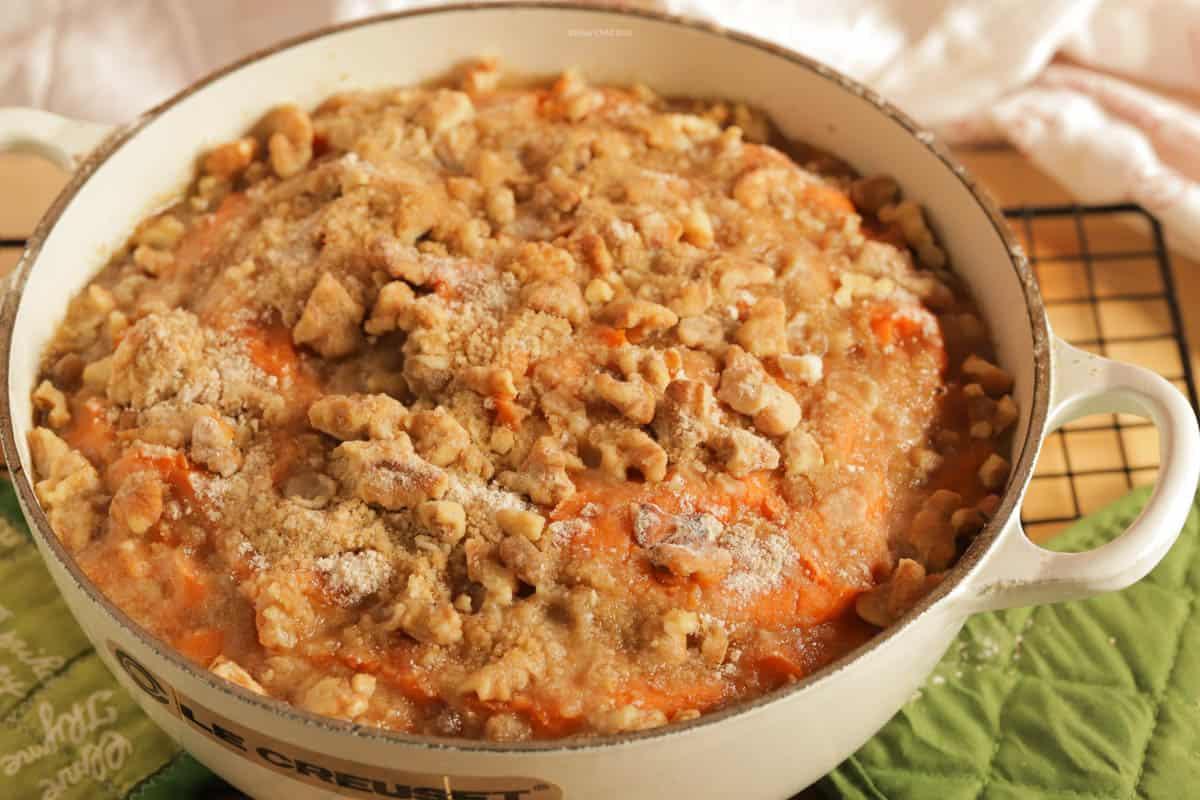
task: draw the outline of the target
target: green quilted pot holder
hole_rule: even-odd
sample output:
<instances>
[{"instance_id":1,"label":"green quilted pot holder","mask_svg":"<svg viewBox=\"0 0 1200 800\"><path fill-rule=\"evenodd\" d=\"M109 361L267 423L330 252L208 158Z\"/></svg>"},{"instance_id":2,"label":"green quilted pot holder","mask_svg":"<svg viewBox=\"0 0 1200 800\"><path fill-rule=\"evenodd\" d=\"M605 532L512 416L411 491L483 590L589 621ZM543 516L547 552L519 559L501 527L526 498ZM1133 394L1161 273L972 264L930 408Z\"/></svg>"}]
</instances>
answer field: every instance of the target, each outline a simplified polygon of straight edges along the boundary
<instances>
[{"instance_id":1,"label":"green quilted pot holder","mask_svg":"<svg viewBox=\"0 0 1200 800\"><path fill-rule=\"evenodd\" d=\"M881 798L1102 800L1135 797L1187 797L1200 780L1200 622L1190 614L1200 582L1197 511L1194 507L1182 537L1169 556L1147 579L1125 591L1080 602L974 616L924 687L875 738L818 784L817 791L831 797L875 800ZM7 482L0 481L0 785L3 797L55 800L181 800L230 794L228 789L151 724L109 675L74 622L41 563ZM1081 550L1109 539L1135 516L1147 494L1140 490L1070 529L1055 541L1056 549Z\"/></svg>"},{"instance_id":2,"label":"green quilted pot holder","mask_svg":"<svg viewBox=\"0 0 1200 800\"><path fill-rule=\"evenodd\" d=\"M934 798L941 800L1090 800L1200 797L1200 618L1193 614L1200 585L1200 513L1194 503L1183 533L1166 559L1145 579L1124 591L1073 602L973 616L921 691L873 739L820 783L818 788L828 797L878 800L884 798ZM1144 488L1074 525L1051 543L1052 550L1086 550L1113 538L1137 515L1149 492Z\"/></svg>"},{"instance_id":3,"label":"green quilted pot holder","mask_svg":"<svg viewBox=\"0 0 1200 800\"><path fill-rule=\"evenodd\" d=\"M179 800L211 796L224 785L165 736L141 711L113 679L70 614L33 545L10 483L0 478L0 720L0 798L60 800Z\"/></svg>"}]
</instances>

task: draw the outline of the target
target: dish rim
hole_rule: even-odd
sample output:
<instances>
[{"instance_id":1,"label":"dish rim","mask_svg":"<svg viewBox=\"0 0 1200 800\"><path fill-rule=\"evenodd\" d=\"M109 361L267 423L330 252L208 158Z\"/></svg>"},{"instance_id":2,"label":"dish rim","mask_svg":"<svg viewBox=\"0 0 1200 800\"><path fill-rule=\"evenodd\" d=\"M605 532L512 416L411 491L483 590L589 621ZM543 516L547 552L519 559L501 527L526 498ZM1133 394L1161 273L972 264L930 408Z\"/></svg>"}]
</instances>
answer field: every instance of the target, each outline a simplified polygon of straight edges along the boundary
<instances>
[{"instance_id":1,"label":"dish rim","mask_svg":"<svg viewBox=\"0 0 1200 800\"><path fill-rule=\"evenodd\" d=\"M0 440L12 483L31 529L87 599L99 606L112 622L160 658L213 690L299 725L316 726L328 732L424 750L516 754L539 754L602 750L697 732L736 716L760 712L776 702L816 686L897 637L969 577L998 538L1007 530L1032 474L1036 457L1046 431L1050 393L1050 332L1043 301L1027 257L991 197L936 138L876 92L823 63L775 43L710 22L659 11L562 0L502 0L498 2L460 2L425 6L331 24L265 47L205 75L125 125L120 125L85 158L34 229L11 277L0 310ZM407 733L345 721L303 710L282 700L260 695L226 681L190 661L139 625L108 599L83 573L53 531L21 461L11 411L9 377L16 318L26 283L46 240L69 204L100 166L137 133L180 102L222 78L271 55L343 31L415 17L498 9L584 12L621 18L631 17L680 27L730 40L787 61L870 103L931 153L958 178L988 218L1006 250L1023 292L1032 337L1034 369L1029 425L998 510L936 587L894 624L878 632L870 640L796 682L689 720L643 731L598 736L505 743Z\"/></svg>"}]
</instances>

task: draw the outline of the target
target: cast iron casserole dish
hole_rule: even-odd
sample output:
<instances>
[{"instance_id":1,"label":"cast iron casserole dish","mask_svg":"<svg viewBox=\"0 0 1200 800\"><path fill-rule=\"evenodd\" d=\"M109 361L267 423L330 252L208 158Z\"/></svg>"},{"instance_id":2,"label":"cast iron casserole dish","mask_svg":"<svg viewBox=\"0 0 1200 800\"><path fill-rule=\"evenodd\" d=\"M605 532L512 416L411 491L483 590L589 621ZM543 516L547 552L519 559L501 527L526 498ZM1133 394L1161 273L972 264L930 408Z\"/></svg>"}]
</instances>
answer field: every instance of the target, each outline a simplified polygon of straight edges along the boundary
<instances>
[{"instance_id":1,"label":"cast iron casserole dish","mask_svg":"<svg viewBox=\"0 0 1200 800\"><path fill-rule=\"evenodd\" d=\"M360 796L529 798L785 797L821 776L865 741L913 694L972 612L1068 599L1120 588L1138 580L1163 557L1179 533L1200 473L1200 441L1193 412L1175 388L1143 369L1098 358L1068 346L1051 333L1031 271L993 204L933 138L871 91L807 58L750 37L659 14L562 4L507 3L426 8L333 27L258 53L203 80L136 120L113 130L23 109L0 109L0 148L39 150L76 173L35 231L4 300L0 336L6 385L0 433L15 487L39 548L68 604L110 668L150 716L202 762L252 796ZM309 106L337 90L417 83L481 53L498 56L511 71L546 75L574 65L598 83L643 82L667 94L736 98L763 108L788 136L836 153L864 174L887 172L927 211L959 275L969 284L994 335L1000 364L1014 374L1021 416L1013 439L1012 472L998 512L939 586L900 621L857 650L807 678L759 699L687 722L642 733L574 741L498 744L396 734L320 717L227 684L155 641L94 589L63 549L35 498L29 475L30 397L41 351L74 295L141 218L186 183L196 153L238 134L263 110L285 100ZM1066 421L1095 411L1148 415L1159 428L1163 467L1147 508L1122 537L1086 554L1055 554L1031 544L1020 528L1018 509L1043 439Z\"/></svg>"}]
</instances>

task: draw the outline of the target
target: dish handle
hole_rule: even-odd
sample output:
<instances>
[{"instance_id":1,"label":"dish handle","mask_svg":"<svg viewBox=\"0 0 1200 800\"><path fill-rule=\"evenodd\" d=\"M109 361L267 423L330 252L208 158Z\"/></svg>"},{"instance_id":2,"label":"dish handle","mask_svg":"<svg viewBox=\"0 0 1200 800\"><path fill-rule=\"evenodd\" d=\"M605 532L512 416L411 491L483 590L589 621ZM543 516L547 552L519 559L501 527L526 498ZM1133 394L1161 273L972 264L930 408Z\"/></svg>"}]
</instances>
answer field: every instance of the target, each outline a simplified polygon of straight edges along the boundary
<instances>
[{"instance_id":1,"label":"dish handle","mask_svg":"<svg viewBox=\"0 0 1200 800\"><path fill-rule=\"evenodd\" d=\"M982 611L1068 600L1121 589L1141 579L1166 555L1180 533L1193 502L1200 477L1200 436L1196 415L1183 395L1163 378L1147 369L1095 356L1055 338L1053 394L1047 428L1052 431L1077 418L1095 413L1130 413L1149 418L1157 428L1161 463L1155 488L1139 515L1120 536L1095 549L1077 553L1051 552L1029 541L1015 515L1009 524L1014 530L1006 530L970 584L975 588L971 611Z\"/></svg>"},{"instance_id":2,"label":"dish handle","mask_svg":"<svg viewBox=\"0 0 1200 800\"><path fill-rule=\"evenodd\" d=\"M90 152L114 130L114 126L75 120L37 109L13 107L2 107L0 111L0 152L11 151L29 152L46 158L68 171L74 171L85 156Z\"/></svg>"}]
</instances>

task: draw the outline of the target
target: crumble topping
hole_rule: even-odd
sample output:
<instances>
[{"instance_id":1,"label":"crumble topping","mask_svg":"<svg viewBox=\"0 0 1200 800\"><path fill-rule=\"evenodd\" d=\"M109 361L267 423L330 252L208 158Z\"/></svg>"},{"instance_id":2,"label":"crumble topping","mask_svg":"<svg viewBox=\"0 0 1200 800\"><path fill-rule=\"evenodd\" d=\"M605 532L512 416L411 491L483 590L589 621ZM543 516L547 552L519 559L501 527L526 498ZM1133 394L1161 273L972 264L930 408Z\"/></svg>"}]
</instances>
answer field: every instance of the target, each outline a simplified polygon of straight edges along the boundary
<instances>
[{"instance_id":1,"label":"crumble topping","mask_svg":"<svg viewBox=\"0 0 1200 800\"><path fill-rule=\"evenodd\" d=\"M992 362L986 329L920 209L886 176L859 177L835 158L781 138L761 114L733 102L661 98L645 87L594 87L573 71L544 86L507 88L493 62L468 64L456 86L338 94L311 111L280 105L243 136L206 153L186 198L141 223L128 244L74 301L42 361L31 444L39 498L59 536L99 588L148 629L226 680L324 714L400 730L504 740L624 732L691 718L806 675L899 618L928 591L995 511L1009 471L1004 438L1018 419L1011 376Z\"/></svg>"}]
</instances>

